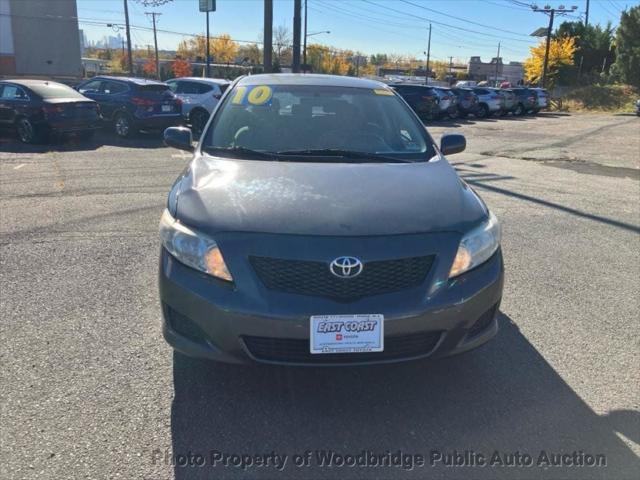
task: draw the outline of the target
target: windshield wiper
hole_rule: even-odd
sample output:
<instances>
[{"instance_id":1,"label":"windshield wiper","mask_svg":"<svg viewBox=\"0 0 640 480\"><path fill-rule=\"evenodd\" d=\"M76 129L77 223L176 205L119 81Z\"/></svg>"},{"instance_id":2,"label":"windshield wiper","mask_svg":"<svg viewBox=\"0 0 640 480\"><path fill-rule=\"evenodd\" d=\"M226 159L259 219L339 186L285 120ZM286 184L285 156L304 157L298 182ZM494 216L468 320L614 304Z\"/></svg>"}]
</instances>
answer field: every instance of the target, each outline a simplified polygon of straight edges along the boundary
<instances>
[{"instance_id":1,"label":"windshield wiper","mask_svg":"<svg viewBox=\"0 0 640 480\"><path fill-rule=\"evenodd\" d=\"M255 150L243 147L236 146L234 147L203 147L203 149L206 153L214 155L221 154L244 157L242 158L253 157L275 159L276 157L275 153L270 152Z\"/></svg>"},{"instance_id":2,"label":"windshield wiper","mask_svg":"<svg viewBox=\"0 0 640 480\"><path fill-rule=\"evenodd\" d=\"M300 150L288 150L275 152L276 155L287 156L310 157L335 157L358 160L365 160L381 162L400 163L413 163L412 161L373 153L358 151L335 149L304 149Z\"/></svg>"}]
</instances>

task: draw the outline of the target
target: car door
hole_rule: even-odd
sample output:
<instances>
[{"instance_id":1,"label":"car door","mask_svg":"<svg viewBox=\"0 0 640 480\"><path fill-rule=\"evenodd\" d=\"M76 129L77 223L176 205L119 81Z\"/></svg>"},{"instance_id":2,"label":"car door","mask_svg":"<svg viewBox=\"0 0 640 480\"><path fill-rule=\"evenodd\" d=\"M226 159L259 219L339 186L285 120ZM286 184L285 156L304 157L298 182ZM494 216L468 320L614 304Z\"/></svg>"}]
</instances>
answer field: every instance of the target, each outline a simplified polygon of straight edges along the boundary
<instances>
[{"instance_id":1,"label":"car door","mask_svg":"<svg viewBox=\"0 0 640 480\"><path fill-rule=\"evenodd\" d=\"M123 82L112 80L103 80L100 92L102 96L101 105L103 116L107 119L111 119L115 113L115 112L120 110L125 106L126 100L126 93L130 90L127 84Z\"/></svg>"},{"instance_id":2,"label":"car door","mask_svg":"<svg viewBox=\"0 0 640 480\"><path fill-rule=\"evenodd\" d=\"M201 105L210 113L213 111L218 102L222 95L222 91L218 85L201 82L198 85L198 89L197 102Z\"/></svg>"},{"instance_id":3,"label":"car door","mask_svg":"<svg viewBox=\"0 0 640 480\"><path fill-rule=\"evenodd\" d=\"M103 109L104 96L102 92L102 86L103 80L99 79L93 79L78 86L77 89L80 93L89 98L97 102L100 106L101 110Z\"/></svg>"},{"instance_id":4,"label":"car door","mask_svg":"<svg viewBox=\"0 0 640 480\"><path fill-rule=\"evenodd\" d=\"M1 104L0 109L0 119L3 124L13 124L17 115L21 113L29 116L29 111L30 99L26 92L19 86L7 83L3 85L0 100Z\"/></svg>"}]
</instances>

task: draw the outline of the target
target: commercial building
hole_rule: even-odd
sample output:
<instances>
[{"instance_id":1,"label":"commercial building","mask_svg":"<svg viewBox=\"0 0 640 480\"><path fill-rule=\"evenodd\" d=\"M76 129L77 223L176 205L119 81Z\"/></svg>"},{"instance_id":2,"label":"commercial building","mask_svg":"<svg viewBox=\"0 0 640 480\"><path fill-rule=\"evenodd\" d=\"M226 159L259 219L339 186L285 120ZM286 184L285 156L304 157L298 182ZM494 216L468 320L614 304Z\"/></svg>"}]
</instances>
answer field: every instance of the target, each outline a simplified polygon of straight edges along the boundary
<instances>
[{"instance_id":1,"label":"commercial building","mask_svg":"<svg viewBox=\"0 0 640 480\"><path fill-rule=\"evenodd\" d=\"M477 81L492 81L496 79L500 82L505 81L509 82L513 85L522 84L524 77L524 70L522 62L510 62L504 65L502 57L493 57L490 62L483 62L479 56L475 56L470 58L467 68L467 72L469 79Z\"/></svg>"},{"instance_id":2,"label":"commercial building","mask_svg":"<svg viewBox=\"0 0 640 480\"><path fill-rule=\"evenodd\" d=\"M78 26L76 0L0 0L0 76L63 78L76 78L82 75L80 38Z\"/></svg>"}]
</instances>

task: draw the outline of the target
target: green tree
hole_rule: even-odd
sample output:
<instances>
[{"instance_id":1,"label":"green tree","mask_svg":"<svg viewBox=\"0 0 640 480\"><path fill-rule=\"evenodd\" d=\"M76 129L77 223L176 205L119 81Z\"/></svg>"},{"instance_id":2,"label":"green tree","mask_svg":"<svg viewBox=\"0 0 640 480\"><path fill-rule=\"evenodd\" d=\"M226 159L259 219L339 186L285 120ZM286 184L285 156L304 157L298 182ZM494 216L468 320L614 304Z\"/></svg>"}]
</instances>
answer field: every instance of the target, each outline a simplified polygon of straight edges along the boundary
<instances>
[{"instance_id":1,"label":"green tree","mask_svg":"<svg viewBox=\"0 0 640 480\"><path fill-rule=\"evenodd\" d=\"M553 39L560 39L566 37L574 37L576 40L576 49L574 53L574 65L572 68L577 73L579 69L581 75L599 74L604 67L605 72L609 72L609 67L615 62L614 34L614 30L610 22L604 28L599 25L589 25L585 26L583 22L563 22L558 28L554 34ZM575 79L576 75L572 77Z\"/></svg>"},{"instance_id":2,"label":"green tree","mask_svg":"<svg viewBox=\"0 0 640 480\"><path fill-rule=\"evenodd\" d=\"M640 6L636 6L622 13L620 23L617 29L616 36L616 42L617 56L615 64L615 72L624 83L640 86Z\"/></svg>"}]
</instances>

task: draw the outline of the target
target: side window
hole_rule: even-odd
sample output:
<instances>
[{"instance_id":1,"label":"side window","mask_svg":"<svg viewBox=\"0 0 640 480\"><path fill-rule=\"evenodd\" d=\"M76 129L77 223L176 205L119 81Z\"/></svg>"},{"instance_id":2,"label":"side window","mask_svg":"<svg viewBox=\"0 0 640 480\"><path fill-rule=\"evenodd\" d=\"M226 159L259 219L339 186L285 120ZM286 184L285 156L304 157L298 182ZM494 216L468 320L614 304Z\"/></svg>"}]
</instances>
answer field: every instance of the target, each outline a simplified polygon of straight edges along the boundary
<instances>
[{"instance_id":1,"label":"side window","mask_svg":"<svg viewBox=\"0 0 640 480\"><path fill-rule=\"evenodd\" d=\"M177 93L181 93L183 92L179 91L179 87L181 82L173 81L167 81L169 82L165 82L168 84L169 88L174 94Z\"/></svg>"},{"instance_id":2,"label":"side window","mask_svg":"<svg viewBox=\"0 0 640 480\"><path fill-rule=\"evenodd\" d=\"M215 89L216 93L218 93L217 88L217 86L201 83L196 85L198 85L198 93L201 94L209 93Z\"/></svg>"},{"instance_id":3,"label":"side window","mask_svg":"<svg viewBox=\"0 0 640 480\"><path fill-rule=\"evenodd\" d=\"M2 90L2 96L1 98L9 100L28 100L28 97L24 91L20 88L14 85L4 85L4 88Z\"/></svg>"},{"instance_id":4,"label":"side window","mask_svg":"<svg viewBox=\"0 0 640 480\"><path fill-rule=\"evenodd\" d=\"M127 91L128 89L127 85L123 83L111 81L103 82L103 93L108 94L114 95L115 94L119 94Z\"/></svg>"},{"instance_id":5,"label":"side window","mask_svg":"<svg viewBox=\"0 0 640 480\"><path fill-rule=\"evenodd\" d=\"M100 80L93 80L86 83L79 88L79 92L82 93L88 92L92 92L96 93L100 91L102 81Z\"/></svg>"}]
</instances>

